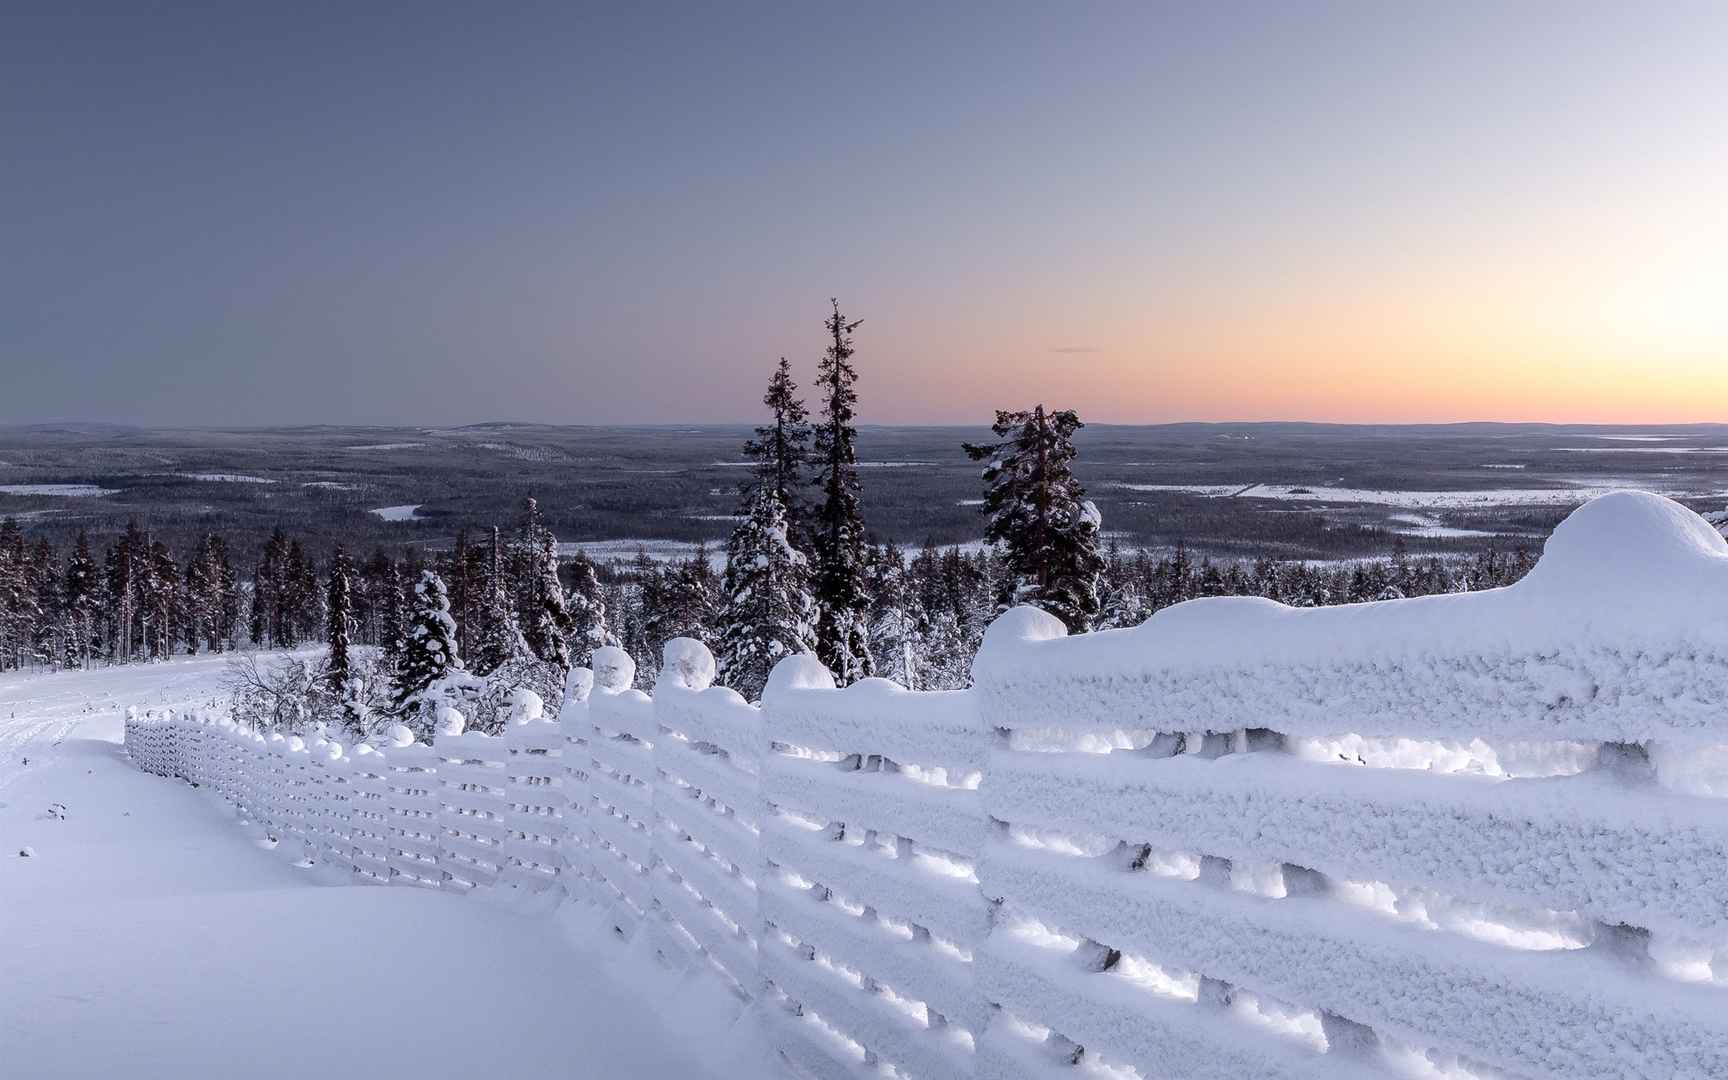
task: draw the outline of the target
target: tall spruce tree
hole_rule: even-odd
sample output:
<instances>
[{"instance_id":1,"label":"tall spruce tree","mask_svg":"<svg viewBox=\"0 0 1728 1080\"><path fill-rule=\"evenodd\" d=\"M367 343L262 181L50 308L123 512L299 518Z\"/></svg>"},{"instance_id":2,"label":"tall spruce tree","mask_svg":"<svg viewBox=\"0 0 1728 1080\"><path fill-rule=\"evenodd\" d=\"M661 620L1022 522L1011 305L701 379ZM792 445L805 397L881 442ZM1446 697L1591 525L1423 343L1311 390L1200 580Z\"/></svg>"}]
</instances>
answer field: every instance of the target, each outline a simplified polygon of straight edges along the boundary
<instances>
[{"instance_id":1,"label":"tall spruce tree","mask_svg":"<svg viewBox=\"0 0 1728 1080\"><path fill-rule=\"evenodd\" d=\"M657 657L666 642L676 637L687 637L706 642L715 640L715 627L719 614L718 582L709 561L705 545L698 545L697 551L690 559L656 572L653 586L649 593L653 602L647 609L647 625L645 629L648 651Z\"/></svg>"},{"instance_id":2,"label":"tall spruce tree","mask_svg":"<svg viewBox=\"0 0 1728 1080\"><path fill-rule=\"evenodd\" d=\"M565 593L566 607L570 622L570 628L567 636L571 666L587 666L595 649L615 642L607 623L608 610L595 565L585 554L579 552L563 564L563 573L571 582Z\"/></svg>"},{"instance_id":3,"label":"tall spruce tree","mask_svg":"<svg viewBox=\"0 0 1728 1080\"><path fill-rule=\"evenodd\" d=\"M781 357L762 400L770 411L770 422L755 429L755 438L746 441L743 448L744 457L754 463L754 477L744 485L744 513L750 514L760 491L766 489L776 497L782 506L788 536L795 547L803 548L805 515L802 487L804 469L809 456L811 429L805 404L797 395L797 386L791 376L788 361Z\"/></svg>"},{"instance_id":4,"label":"tall spruce tree","mask_svg":"<svg viewBox=\"0 0 1728 1080\"><path fill-rule=\"evenodd\" d=\"M512 661L528 655L528 647L521 634L511 602L509 577L499 530L493 527L488 562L482 581L482 592L477 609L474 643L473 670L480 675L488 675Z\"/></svg>"},{"instance_id":5,"label":"tall spruce tree","mask_svg":"<svg viewBox=\"0 0 1728 1080\"><path fill-rule=\"evenodd\" d=\"M92 657L99 648L98 629L100 618L100 593L102 586L99 572L91 552L88 535L82 528L77 535L72 553L67 560L64 585L62 592L66 615L72 632L74 645L69 651L69 660L75 659L79 667L88 667Z\"/></svg>"},{"instance_id":6,"label":"tall spruce tree","mask_svg":"<svg viewBox=\"0 0 1728 1080\"><path fill-rule=\"evenodd\" d=\"M815 649L815 602L809 590L808 558L792 544L783 506L770 479L764 478L757 488L747 518L731 534L722 589L724 600L716 653L722 681L751 700L759 699L773 665L786 656Z\"/></svg>"},{"instance_id":7,"label":"tall spruce tree","mask_svg":"<svg viewBox=\"0 0 1728 1080\"><path fill-rule=\"evenodd\" d=\"M354 623L352 582L354 567L343 546L338 545L333 553L326 595L326 637L328 644L326 675L334 693L341 694L345 691L353 672L350 650L352 632Z\"/></svg>"},{"instance_id":8,"label":"tall spruce tree","mask_svg":"<svg viewBox=\"0 0 1728 1080\"><path fill-rule=\"evenodd\" d=\"M1090 630L1100 611L1099 584L1105 561L1099 550L1100 516L1071 469L1076 455L1072 435L1083 426L1074 410L1048 412L1040 405L1029 411L998 411L992 430L1000 440L992 444L963 446L973 460L984 461L986 539L1001 547L1009 570L999 601L1003 606L1028 602L1060 618L1072 633Z\"/></svg>"},{"instance_id":9,"label":"tall spruce tree","mask_svg":"<svg viewBox=\"0 0 1728 1080\"><path fill-rule=\"evenodd\" d=\"M559 683L572 665L568 638L573 628L564 590L559 578L556 540L533 497L527 497L524 502L511 554L518 624L535 657L557 669Z\"/></svg>"},{"instance_id":10,"label":"tall spruce tree","mask_svg":"<svg viewBox=\"0 0 1728 1080\"><path fill-rule=\"evenodd\" d=\"M359 675L350 652L351 640L356 621L354 616L353 585L357 576L355 565L343 547L338 545L333 554L326 597L325 611L327 624L326 633L329 648L326 676L342 726L353 739L365 738L369 727L368 709L364 701Z\"/></svg>"},{"instance_id":11,"label":"tall spruce tree","mask_svg":"<svg viewBox=\"0 0 1728 1080\"><path fill-rule=\"evenodd\" d=\"M825 324L831 340L818 369L817 388L822 400L822 419L815 432L813 459L819 471L814 481L823 495L810 523L814 590L819 609L817 652L842 687L873 673L868 630L867 548L860 504L860 487L857 472L854 384L857 376L850 360L855 353L851 335L862 320L847 321L833 299L833 312Z\"/></svg>"}]
</instances>

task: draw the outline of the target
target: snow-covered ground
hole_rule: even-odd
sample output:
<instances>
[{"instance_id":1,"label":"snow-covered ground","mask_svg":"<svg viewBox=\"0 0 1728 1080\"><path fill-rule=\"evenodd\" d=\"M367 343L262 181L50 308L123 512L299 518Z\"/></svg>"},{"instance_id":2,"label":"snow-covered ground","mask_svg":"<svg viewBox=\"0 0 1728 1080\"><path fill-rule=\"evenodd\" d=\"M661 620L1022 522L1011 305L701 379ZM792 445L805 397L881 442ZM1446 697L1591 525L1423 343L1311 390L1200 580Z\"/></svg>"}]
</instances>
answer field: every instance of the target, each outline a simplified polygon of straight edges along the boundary
<instances>
[{"instance_id":1,"label":"snow-covered ground","mask_svg":"<svg viewBox=\"0 0 1728 1080\"><path fill-rule=\"evenodd\" d=\"M418 510L422 504L406 504L393 506L377 508L370 511L385 521L399 522L415 520Z\"/></svg>"},{"instance_id":2,"label":"snow-covered ground","mask_svg":"<svg viewBox=\"0 0 1728 1080\"><path fill-rule=\"evenodd\" d=\"M89 484L67 483L25 483L19 484L0 485L0 493L11 495L28 496L73 497L99 497L117 493L118 489L108 489Z\"/></svg>"},{"instance_id":3,"label":"snow-covered ground","mask_svg":"<svg viewBox=\"0 0 1728 1080\"><path fill-rule=\"evenodd\" d=\"M1596 496L1628 486L1628 482L1620 478L1605 478L1596 482L1576 482L1569 488L1503 488L1455 490L1386 490L1259 483L1206 485L1115 483L1115 487L1142 492L1180 492L1212 498L1246 498L1333 504L1357 504L1428 510L1478 509L1519 506L1564 506L1581 504ZM1715 489L1670 493L1677 496L1688 497L1721 494Z\"/></svg>"},{"instance_id":4,"label":"snow-covered ground","mask_svg":"<svg viewBox=\"0 0 1728 1080\"><path fill-rule=\"evenodd\" d=\"M223 1080L235 1077L632 1077L656 1080L778 1076L754 1024L710 975L667 972L643 946L618 943L587 905L567 903L557 916L521 915L480 899L410 889L318 885L280 856L257 846L214 795L137 770L120 745L124 707L205 706L217 698L223 658L198 657L165 664L48 675L0 675L0 1077L37 1080L114 1076Z\"/></svg>"}]
</instances>

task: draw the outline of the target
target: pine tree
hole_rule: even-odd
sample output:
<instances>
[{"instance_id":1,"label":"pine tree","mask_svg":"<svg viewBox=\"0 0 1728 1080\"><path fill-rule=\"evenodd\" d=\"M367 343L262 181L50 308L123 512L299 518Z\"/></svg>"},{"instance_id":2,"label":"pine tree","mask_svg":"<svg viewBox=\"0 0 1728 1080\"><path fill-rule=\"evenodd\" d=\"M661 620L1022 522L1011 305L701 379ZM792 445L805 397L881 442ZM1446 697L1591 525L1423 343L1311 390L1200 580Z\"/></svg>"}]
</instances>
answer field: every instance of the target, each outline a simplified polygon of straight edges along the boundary
<instances>
[{"instance_id":1,"label":"pine tree","mask_svg":"<svg viewBox=\"0 0 1728 1080\"><path fill-rule=\"evenodd\" d=\"M658 573L650 594L654 601L648 613L646 632L648 651L657 657L666 642L676 637L687 637L706 642L715 639L715 625L719 617L718 586L704 546L700 546L690 559Z\"/></svg>"},{"instance_id":2,"label":"pine tree","mask_svg":"<svg viewBox=\"0 0 1728 1080\"><path fill-rule=\"evenodd\" d=\"M326 614L329 651L326 666L326 677L344 729L352 738L361 739L368 733L368 709L363 700L359 678L350 653L351 637L355 622L353 614L353 583L356 576L354 564L342 546L338 545L333 554L327 590Z\"/></svg>"},{"instance_id":3,"label":"pine tree","mask_svg":"<svg viewBox=\"0 0 1728 1080\"><path fill-rule=\"evenodd\" d=\"M614 642L607 625L607 607L594 564L586 555L579 552L563 564L563 571L572 583L565 593L570 623L568 637L571 666L587 666L595 649Z\"/></svg>"},{"instance_id":4,"label":"pine tree","mask_svg":"<svg viewBox=\"0 0 1728 1080\"><path fill-rule=\"evenodd\" d=\"M326 638L328 643L327 676L333 691L339 694L343 693L352 675L353 670L350 651L353 616L352 588L353 568L352 561L342 546L338 545L333 553L326 595Z\"/></svg>"},{"instance_id":5,"label":"pine tree","mask_svg":"<svg viewBox=\"0 0 1728 1080\"><path fill-rule=\"evenodd\" d=\"M464 656L472 658L476 654L481 621L481 610L485 597L485 569L488 561L485 549L469 543L467 529L458 529L450 562L450 589L452 613L458 627L458 642Z\"/></svg>"},{"instance_id":6,"label":"pine tree","mask_svg":"<svg viewBox=\"0 0 1728 1080\"><path fill-rule=\"evenodd\" d=\"M801 490L803 471L809 456L810 427L805 404L797 395L797 384L791 379L789 362L782 356L762 400L770 410L771 422L755 429L755 438L744 442L743 455L755 464L753 479L744 485L745 501L742 510L750 514L760 491L766 489L776 497L783 508L787 534L794 545L803 551L805 514Z\"/></svg>"},{"instance_id":7,"label":"pine tree","mask_svg":"<svg viewBox=\"0 0 1728 1080\"><path fill-rule=\"evenodd\" d=\"M0 670L21 667L26 657L35 615L34 591L30 586L23 534L16 521L9 518L0 523Z\"/></svg>"},{"instance_id":8,"label":"pine tree","mask_svg":"<svg viewBox=\"0 0 1728 1080\"><path fill-rule=\"evenodd\" d=\"M511 554L518 622L524 637L535 656L558 670L560 683L572 665L568 637L574 627L559 578L556 539L545 523L536 500L530 497L525 500Z\"/></svg>"},{"instance_id":9,"label":"pine tree","mask_svg":"<svg viewBox=\"0 0 1728 1080\"><path fill-rule=\"evenodd\" d=\"M1040 404L1030 411L999 411L992 429L1000 441L993 444L964 446L970 458L984 461L986 539L1002 547L1011 577L1011 594L1001 598L1005 603L1032 603L1059 617L1073 634L1090 630L1100 610L1099 581L1105 563L1099 551L1099 514L1071 469L1075 458L1073 435L1083 425L1072 409L1047 413Z\"/></svg>"},{"instance_id":10,"label":"pine tree","mask_svg":"<svg viewBox=\"0 0 1728 1080\"><path fill-rule=\"evenodd\" d=\"M393 685L392 709L407 722L418 719L423 729L427 721L421 714L427 691L447 674L463 670L463 662L457 646L455 624L449 613L449 603L445 583L434 571L425 570L414 589L410 617Z\"/></svg>"},{"instance_id":11,"label":"pine tree","mask_svg":"<svg viewBox=\"0 0 1728 1080\"><path fill-rule=\"evenodd\" d=\"M379 610L379 647L387 665L393 668L400 666L405 648L411 609L401 569L397 564L387 560L381 569L382 576L377 587Z\"/></svg>"},{"instance_id":12,"label":"pine tree","mask_svg":"<svg viewBox=\"0 0 1728 1080\"><path fill-rule=\"evenodd\" d=\"M65 666L71 639L66 632L62 583L56 552L46 539L40 539L32 550L30 572L37 605L36 623L32 635L34 657L38 662L57 668Z\"/></svg>"},{"instance_id":13,"label":"pine tree","mask_svg":"<svg viewBox=\"0 0 1728 1080\"><path fill-rule=\"evenodd\" d=\"M819 470L815 483L822 489L822 501L811 522L814 591L819 607L817 652L842 687L873 673L868 638L868 598L865 579L865 535L860 506L860 487L857 472L853 354L852 333L862 321L846 321L833 300L833 313L825 324L832 340L819 366L817 386L822 396L822 422L815 431L813 458Z\"/></svg>"},{"instance_id":14,"label":"pine tree","mask_svg":"<svg viewBox=\"0 0 1728 1080\"><path fill-rule=\"evenodd\" d=\"M294 644L284 636L290 632L283 625L286 601L289 542L281 527L277 526L265 544L254 575L250 636L255 645L276 646Z\"/></svg>"},{"instance_id":15,"label":"pine tree","mask_svg":"<svg viewBox=\"0 0 1728 1080\"><path fill-rule=\"evenodd\" d=\"M477 608L474 644L473 670L480 675L488 675L515 659L529 654L528 647L520 631L511 602L508 576L499 530L494 526L486 572L483 577L482 594Z\"/></svg>"},{"instance_id":16,"label":"pine tree","mask_svg":"<svg viewBox=\"0 0 1728 1080\"><path fill-rule=\"evenodd\" d=\"M770 478L763 478L750 505L748 517L731 533L722 590L725 599L716 653L722 681L751 700L759 699L773 665L785 656L815 649L815 602L809 591L809 560L792 544L783 506Z\"/></svg>"},{"instance_id":17,"label":"pine tree","mask_svg":"<svg viewBox=\"0 0 1728 1080\"><path fill-rule=\"evenodd\" d=\"M92 657L100 645L98 633L101 581L90 547L87 532L80 530L75 541L74 549L67 561L63 590L66 617L70 626L73 644L69 651L69 661L75 659L80 667L88 667Z\"/></svg>"}]
</instances>

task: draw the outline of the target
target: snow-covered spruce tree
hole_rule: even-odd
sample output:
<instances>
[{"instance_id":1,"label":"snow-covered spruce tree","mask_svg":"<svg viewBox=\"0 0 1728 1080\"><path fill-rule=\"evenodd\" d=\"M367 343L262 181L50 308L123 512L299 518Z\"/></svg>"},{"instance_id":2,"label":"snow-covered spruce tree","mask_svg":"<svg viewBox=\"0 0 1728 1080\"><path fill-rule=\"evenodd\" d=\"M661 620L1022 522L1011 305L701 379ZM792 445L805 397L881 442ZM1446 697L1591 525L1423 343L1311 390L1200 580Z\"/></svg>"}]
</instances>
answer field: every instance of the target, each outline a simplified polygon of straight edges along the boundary
<instances>
[{"instance_id":1,"label":"snow-covered spruce tree","mask_svg":"<svg viewBox=\"0 0 1728 1080\"><path fill-rule=\"evenodd\" d=\"M545 523L536 499L529 497L524 500L522 515L511 550L511 564L518 624L534 655L557 669L557 682L560 686L572 663L568 641L572 626L564 590L559 579L556 539Z\"/></svg>"},{"instance_id":2,"label":"snow-covered spruce tree","mask_svg":"<svg viewBox=\"0 0 1728 1080\"><path fill-rule=\"evenodd\" d=\"M570 621L568 636L571 666L588 666L594 649L615 643L607 622L607 606L594 564L586 555L579 552L564 564L564 573L572 582L564 594Z\"/></svg>"},{"instance_id":3,"label":"snow-covered spruce tree","mask_svg":"<svg viewBox=\"0 0 1728 1080\"><path fill-rule=\"evenodd\" d=\"M822 399L822 421L816 429L812 456L819 472L814 481L823 495L810 523L814 592L819 608L817 654L842 687L874 673L868 639L868 593L865 562L867 548L861 512L856 452L854 369L850 361L855 352L850 335L862 320L847 322L833 299L833 313L825 324L832 340L818 368L817 387Z\"/></svg>"},{"instance_id":4,"label":"snow-covered spruce tree","mask_svg":"<svg viewBox=\"0 0 1728 1080\"><path fill-rule=\"evenodd\" d=\"M771 422L755 429L755 438L745 441L743 455L754 464L754 476L744 487L744 514L751 513L759 491L766 488L781 502L788 536L795 547L803 550L805 517L802 484L803 471L809 455L810 428L805 404L797 395L797 384L791 379L789 363L782 356L762 400L770 411Z\"/></svg>"},{"instance_id":5,"label":"snow-covered spruce tree","mask_svg":"<svg viewBox=\"0 0 1728 1080\"><path fill-rule=\"evenodd\" d=\"M97 630L99 619L99 594L101 586L98 569L91 552L87 532L79 530L72 553L67 560L62 594L65 616L68 622L71 644L68 649L68 661L80 667L88 667L92 656L100 645Z\"/></svg>"},{"instance_id":6,"label":"snow-covered spruce tree","mask_svg":"<svg viewBox=\"0 0 1728 1080\"><path fill-rule=\"evenodd\" d=\"M430 718L426 710L428 690L450 673L464 670L456 639L456 627L449 613L449 603L445 584L435 572L426 569L415 586L407 625L393 684L392 710L420 736L429 732Z\"/></svg>"},{"instance_id":7,"label":"snow-covered spruce tree","mask_svg":"<svg viewBox=\"0 0 1728 1080\"><path fill-rule=\"evenodd\" d=\"M696 552L690 559L656 573L652 588L647 592L653 599L648 611L645 633L651 651L658 656L666 642L678 637L686 637L701 641L715 640L720 604L717 594L719 585L709 561L705 545L699 545Z\"/></svg>"},{"instance_id":8,"label":"snow-covered spruce tree","mask_svg":"<svg viewBox=\"0 0 1728 1080\"><path fill-rule=\"evenodd\" d=\"M805 555L794 547L777 491L765 480L757 489L746 518L730 536L722 588L724 603L716 652L722 681L752 701L759 699L773 665L785 656L815 649L815 602L809 591L809 565Z\"/></svg>"},{"instance_id":9,"label":"snow-covered spruce tree","mask_svg":"<svg viewBox=\"0 0 1728 1080\"><path fill-rule=\"evenodd\" d=\"M1011 593L998 598L1005 605L1024 603L1036 605L1061 619L1073 634L1090 630L1100 610L1099 581L1105 562L1099 550L1100 516L1071 469L1076 453L1071 439L1082 424L1072 409L1047 413L1041 404L1030 411L999 411L992 429L1000 441L993 444L964 446L970 458L984 461L986 539L1002 547L1010 573Z\"/></svg>"},{"instance_id":10,"label":"snow-covered spruce tree","mask_svg":"<svg viewBox=\"0 0 1728 1080\"><path fill-rule=\"evenodd\" d=\"M332 560L326 598L326 633L328 648L325 676L339 721L349 736L357 741L367 734L369 718L360 676L350 649L355 622L353 597L354 565L344 548L337 545Z\"/></svg>"},{"instance_id":11,"label":"snow-covered spruce tree","mask_svg":"<svg viewBox=\"0 0 1728 1080\"><path fill-rule=\"evenodd\" d=\"M871 603L870 643L877 674L912 690L927 688L925 668L930 659L928 627L916 589L912 587L904 554L897 545L890 542L873 549L870 561Z\"/></svg>"},{"instance_id":12,"label":"snow-covered spruce tree","mask_svg":"<svg viewBox=\"0 0 1728 1080\"><path fill-rule=\"evenodd\" d=\"M392 669L399 666L402 659L411 607L400 568L396 563L385 560L374 588L378 610L378 642L384 663Z\"/></svg>"},{"instance_id":13,"label":"snow-covered spruce tree","mask_svg":"<svg viewBox=\"0 0 1728 1080\"><path fill-rule=\"evenodd\" d=\"M528 647L519 629L511 601L507 571L499 531L495 526L492 531L490 555L475 616L473 670L481 676L488 675L513 659L530 655Z\"/></svg>"}]
</instances>

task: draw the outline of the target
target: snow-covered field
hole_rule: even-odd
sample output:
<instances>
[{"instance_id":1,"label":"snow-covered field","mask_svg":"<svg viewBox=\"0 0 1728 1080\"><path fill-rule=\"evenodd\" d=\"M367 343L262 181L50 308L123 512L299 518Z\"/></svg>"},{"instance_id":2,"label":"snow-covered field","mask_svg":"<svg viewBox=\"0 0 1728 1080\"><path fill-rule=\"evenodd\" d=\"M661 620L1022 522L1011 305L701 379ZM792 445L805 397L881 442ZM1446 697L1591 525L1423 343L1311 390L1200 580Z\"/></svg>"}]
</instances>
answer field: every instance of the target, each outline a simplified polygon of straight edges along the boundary
<instances>
[{"instance_id":1,"label":"snow-covered field","mask_svg":"<svg viewBox=\"0 0 1728 1080\"><path fill-rule=\"evenodd\" d=\"M118 489L108 489L89 484L65 483L25 483L19 484L0 485L0 493L11 495L28 496L73 497L98 497L117 493Z\"/></svg>"},{"instance_id":2,"label":"snow-covered field","mask_svg":"<svg viewBox=\"0 0 1728 1080\"><path fill-rule=\"evenodd\" d=\"M1580 483L1565 488L1504 488L1449 490L1387 490L1255 483L1216 485L1149 484L1120 483L1115 486L1128 490L1150 492L1179 492L1214 498L1246 498L1333 504L1359 504L1413 509L1450 510L1518 506L1565 506L1581 504L1594 497L1627 486L1624 480L1612 478L1595 483ZM1673 492L1677 495L1714 495L1718 491Z\"/></svg>"},{"instance_id":3,"label":"snow-covered field","mask_svg":"<svg viewBox=\"0 0 1728 1080\"><path fill-rule=\"evenodd\" d=\"M638 946L614 942L594 909L567 903L559 916L528 916L476 899L411 889L322 886L250 838L211 794L137 770L120 746L124 706L208 706L216 696L224 659L201 657L164 664L38 676L0 675L0 1075L10 1080L108 1077L228 1080L237 1077L323 1078L632 1077L654 1080L776 1076L753 1024L710 975L674 975Z\"/></svg>"},{"instance_id":4,"label":"snow-covered field","mask_svg":"<svg viewBox=\"0 0 1728 1080\"><path fill-rule=\"evenodd\" d=\"M399 522L414 520L418 510L422 504L405 504L374 509L370 512L386 521Z\"/></svg>"}]
</instances>

